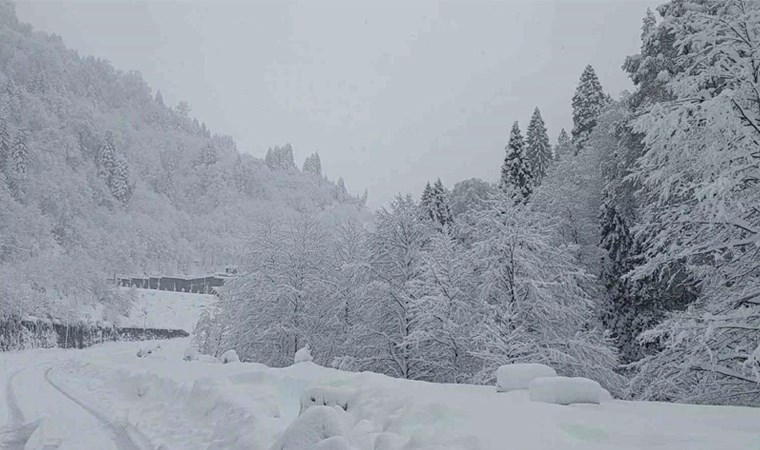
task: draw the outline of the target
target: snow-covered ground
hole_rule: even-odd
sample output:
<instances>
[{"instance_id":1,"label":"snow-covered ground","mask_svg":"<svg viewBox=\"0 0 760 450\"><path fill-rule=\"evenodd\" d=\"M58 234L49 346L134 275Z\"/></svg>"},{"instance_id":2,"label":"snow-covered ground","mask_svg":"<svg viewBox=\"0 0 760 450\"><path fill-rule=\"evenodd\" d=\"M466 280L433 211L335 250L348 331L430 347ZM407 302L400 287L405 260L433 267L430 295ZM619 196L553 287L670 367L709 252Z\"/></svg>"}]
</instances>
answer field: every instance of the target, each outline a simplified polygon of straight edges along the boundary
<instances>
[{"instance_id":1,"label":"snow-covered ground","mask_svg":"<svg viewBox=\"0 0 760 450\"><path fill-rule=\"evenodd\" d=\"M601 405L559 405L531 402L526 391L499 393L490 386L442 385L394 379L371 373L348 373L303 362L280 370L247 363L227 364L182 360L188 339L147 343L112 343L85 350L41 350L0 354L0 424L0 447L23 448L23 440L34 431L31 442L61 440L60 448L83 449L131 448L202 449L299 449L303 448L358 449L642 449L701 449L756 448L760 445L760 410L735 407L712 407L604 400ZM135 356L139 348L154 350L145 358Z\"/></svg>"},{"instance_id":2,"label":"snow-covered ground","mask_svg":"<svg viewBox=\"0 0 760 450\"><path fill-rule=\"evenodd\" d=\"M214 295L188 293L143 289L136 289L137 298L131 309L129 316L123 319L120 323L122 327L136 327L181 329L192 332L203 310L210 307L217 300Z\"/></svg>"}]
</instances>

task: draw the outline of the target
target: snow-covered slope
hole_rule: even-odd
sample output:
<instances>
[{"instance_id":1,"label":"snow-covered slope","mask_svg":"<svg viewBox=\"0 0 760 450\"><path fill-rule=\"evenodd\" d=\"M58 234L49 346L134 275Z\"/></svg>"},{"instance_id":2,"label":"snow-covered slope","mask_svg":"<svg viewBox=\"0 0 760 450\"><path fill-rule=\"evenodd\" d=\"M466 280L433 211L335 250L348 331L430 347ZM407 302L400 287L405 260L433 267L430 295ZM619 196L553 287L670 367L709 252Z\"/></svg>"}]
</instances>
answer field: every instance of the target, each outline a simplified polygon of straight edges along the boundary
<instances>
[{"instance_id":1,"label":"snow-covered slope","mask_svg":"<svg viewBox=\"0 0 760 450\"><path fill-rule=\"evenodd\" d=\"M226 364L181 360L189 340L173 340L159 343L116 343L77 352L58 353L50 364L49 378L68 393L111 419L103 424L125 430L163 448L200 449L304 449L320 442L315 448L355 449L682 449L755 448L760 440L760 410L735 407L713 407L604 400L601 405L561 406L530 401L526 391L497 393L495 387L435 384L394 379L379 374L342 372L306 362L280 369L245 363ZM7 392L24 394L24 379L18 376ZM44 368L45 356L56 352L37 352L29 361ZM148 357L139 358L135 355L139 346L155 348ZM30 399L16 398L22 408Z\"/></svg>"},{"instance_id":2,"label":"snow-covered slope","mask_svg":"<svg viewBox=\"0 0 760 450\"><path fill-rule=\"evenodd\" d=\"M122 327L139 327L173 329L180 329L192 332L203 310L212 306L217 298L213 295L199 294L143 289L136 289L137 297L130 311L130 315L119 322Z\"/></svg>"}]
</instances>

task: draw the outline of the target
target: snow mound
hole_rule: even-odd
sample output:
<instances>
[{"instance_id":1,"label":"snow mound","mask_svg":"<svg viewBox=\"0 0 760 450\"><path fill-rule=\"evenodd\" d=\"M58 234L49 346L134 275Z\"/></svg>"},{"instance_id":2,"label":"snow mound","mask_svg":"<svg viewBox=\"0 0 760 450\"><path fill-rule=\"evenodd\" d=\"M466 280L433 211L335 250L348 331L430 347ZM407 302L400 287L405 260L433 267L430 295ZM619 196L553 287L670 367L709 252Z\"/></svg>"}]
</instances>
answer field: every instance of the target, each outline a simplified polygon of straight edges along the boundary
<instances>
[{"instance_id":1,"label":"snow mound","mask_svg":"<svg viewBox=\"0 0 760 450\"><path fill-rule=\"evenodd\" d=\"M23 448L26 450L49 449L56 449L60 447L62 443L61 437L66 435L63 431L63 425L56 420L51 418L43 418L39 425L29 438Z\"/></svg>"},{"instance_id":2,"label":"snow mound","mask_svg":"<svg viewBox=\"0 0 760 450\"><path fill-rule=\"evenodd\" d=\"M330 446L336 441L328 442L326 447L322 447L323 441L337 437L343 437L345 441L348 431L346 420L346 413L340 409L328 406L314 406L306 410L293 421L286 429L278 441L272 446L271 450L299 450L313 448L318 444L320 449L338 449L351 447L340 447Z\"/></svg>"},{"instance_id":3,"label":"snow mound","mask_svg":"<svg viewBox=\"0 0 760 450\"><path fill-rule=\"evenodd\" d=\"M313 357L312 357L309 345L308 344L297 351L294 356L294 364L302 362L309 362L313 361Z\"/></svg>"},{"instance_id":4,"label":"snow mound","mask_svg":"<svg viewBox=\"0 0 760 450\"><path fill-rule=\"evenodd\" d=\"M221 355L220 359L223 364L240 362L239 356L238 355L234 349L231 349L226 351Z\"/></svg>"},{"instance_id":5,"label":"snow mound","mask_svg":"<svg viewBox=\"0 0 760 450\"><path fill-rule=\"evenodd\" d=\"M301 396L300 401L300 412L302 413L309 408L313 406L333 406L340 407L343 411L348 411L349 400L353 393L347 390L328 386L319 386L307 389Z\"/></svg>"},{"instance_id":6,"label":"snow mound","mask_svg":"<svg viewBox=\"0 0 760 450\"><path fill-rule=\"evenodd\" d=\"M349 450L353 449L349 443L349 441L343 436L333 436L333 437L323 440L314 445L308 448L310 450Z\"/></svg>"},{"instance_id":7,"label":"snow mound","mask_svg":"<svg viewBox=\"0 0 760 450\"><path fill-rule=\"evenodd\" d=\"M196 349L192 347L188 347L184 350L183 355L183 360L186 361L193 361L198 359L198 353Z\"/></svg>"},{"instance_id":8,"label":"snow mound","mask_svg":"<svg viewBox=\"0 0 760 450\"><path fill-rule=\"evenodd\" d=\"M599 404L604 397L604 389L595 381L585 378L577 377L573 378L565 377L545 377L535 379L530 383L529 390L530 399L531 401L565 405L580 403L584 403Z\"/></svg>"},{"instance_id":9,"label":"snow mound","mask_svg":"<svg viewBox=\"0 0 760 450\"><path fill-rule=\"evenodd\" d=\"M496 376L497 380L496 384L498 392L506 392L518 390L528 389L532 381L538 378L545 377L557 377L556 371L547 365L535 363L515 363L517 364L502 365L497 370Z\"/></svg>"}]
</instances>

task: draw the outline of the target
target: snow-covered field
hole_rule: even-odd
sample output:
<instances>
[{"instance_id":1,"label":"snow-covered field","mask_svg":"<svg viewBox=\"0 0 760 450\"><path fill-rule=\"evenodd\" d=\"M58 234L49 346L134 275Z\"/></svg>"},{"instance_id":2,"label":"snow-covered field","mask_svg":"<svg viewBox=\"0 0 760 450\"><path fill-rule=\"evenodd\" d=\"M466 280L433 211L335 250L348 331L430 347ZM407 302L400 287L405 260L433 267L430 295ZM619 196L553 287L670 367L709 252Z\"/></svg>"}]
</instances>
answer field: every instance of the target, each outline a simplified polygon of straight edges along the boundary
<instances>
[{"instance_id":1,"label":"snow-covered field","mask_svg":"<svg viewBox=\"0 0 760 450\"><path fill-rule=\"evenodd\" d=\"M181 329L192 332L203 310L211 306L216 300L215 295L198 294L144 289L136 289L137 298L131 309L129 316L120 321L122 327L136 327Z\"/></svg>"},{"instance_id":2,"label":"snow-covered field","mask_svg":"<svg viewBox=\"0 0 760 450\"><path fill-rule=\"evenodd\" d=\"M346 449L506 449L739 449L760 448L760 410L735 407L712 407L606 400L600 405L561 406L530 401L526 390L500 393L490 386L442 385L394 379L371 373L348 373L303 362L280 370L249 363L225 364L182 360L188 339L147 343L112 343L85 350L37 350L0 355L0 424L0 442L9 448L24 448L24 440L33 432L29 444L61 442L59 448L80 449L134 448L197 449ZM136 357L139 348L155 349L148 357Z\"/></svg>"}]
</instances>

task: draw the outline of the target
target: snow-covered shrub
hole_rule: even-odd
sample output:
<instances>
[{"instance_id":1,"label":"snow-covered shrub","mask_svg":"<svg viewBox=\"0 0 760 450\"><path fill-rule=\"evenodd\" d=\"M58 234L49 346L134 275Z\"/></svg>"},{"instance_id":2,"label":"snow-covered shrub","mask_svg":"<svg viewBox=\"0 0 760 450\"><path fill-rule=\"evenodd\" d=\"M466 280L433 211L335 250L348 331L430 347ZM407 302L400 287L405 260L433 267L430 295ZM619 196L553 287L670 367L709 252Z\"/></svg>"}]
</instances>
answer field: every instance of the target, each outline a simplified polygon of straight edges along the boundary
<instances>
[{"instance_id":1,"label":"snow-covered shrub","mask_svg":"<svg viewBox=\"0 0 760 450\"><path fill-rule=\"evenodd\" d=\"M565 405L577 403L585 403L598 404L609 395L597 382L586 378L578 377L542 377L534 380L530 383L529 389L529 393L531 401Z\"/></svg>"},{"instance_id":2,"label":"snow-covered shrub","mask_svg":"<svg viewBox=\"0 0 760 450\"><path fill-rule=\"evenodd\" d=\"M500 366L497 370L496 377L496 386L498 392L507 392L515 390L528 389L533 380L542 377L557 377L556 371L547 365L535 363L514 363Z\"/></svg>"},{"instance_id":3,"label":"snow-covered shrub","mask_svg":"<svg viewBox=\"0 0 760 450\"><path fill-rule=\"evenodd\" d=\"M300 409L301 413L310 407L319 405L322 406L336 406L346 411L348 410L349 400L353 393L352 391L346 389L327 386L319 386L309 388L301 395L300 402Z\"/></svg>"},{"instance_id":4,"label":"snow-covered shrub","mask_svg":"<svg viewBox=\"0 0 760 450\"><path fill-rule=\"evenodd\" d=\"M220 360L223 364L239 362L241 362L237 353L234 349L231 349L226 351L221 355Z\"/></svg>"},{"instance_id":5,"label":"snow-covered shrub","mask_svg":"<svg viewBox=\"0 0 760 450\"><path fill-rule=\"evenodd\" d=\"M313 357L311 353L309 345L308 344L297 351L294 356L294 364L302 362L309 362L313 361Z\"/></svg>"},{"instance_id":6,"label":"snow-covered shrub","mask_svg":"<svg viewBox=\"0 0 760 450\"><path fill-rule=\"evenodd\" d=\"M183 360L186 361L192 361L197 360L199 355L198 354L197 350L193 347L189 347L184 350L183 356Z\"/></svg>"},{"instance_id":7,"label":"snow-covered shrub","mask_svg":"<svg viewBox=\"0 0 760 450\"><path fill-rule=\"evenodd\" d=\"M327 406L315 406L307 409L294 420L287 428L272 449L283 450L300 450L310 448L314 445L333 437L343 437L347 436L348 427L346 421L346 413L339 408Z\"/></svg>"}]
</instances>

